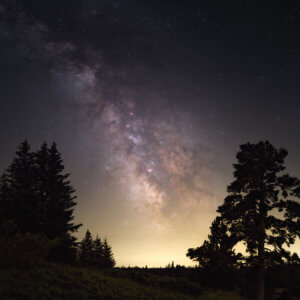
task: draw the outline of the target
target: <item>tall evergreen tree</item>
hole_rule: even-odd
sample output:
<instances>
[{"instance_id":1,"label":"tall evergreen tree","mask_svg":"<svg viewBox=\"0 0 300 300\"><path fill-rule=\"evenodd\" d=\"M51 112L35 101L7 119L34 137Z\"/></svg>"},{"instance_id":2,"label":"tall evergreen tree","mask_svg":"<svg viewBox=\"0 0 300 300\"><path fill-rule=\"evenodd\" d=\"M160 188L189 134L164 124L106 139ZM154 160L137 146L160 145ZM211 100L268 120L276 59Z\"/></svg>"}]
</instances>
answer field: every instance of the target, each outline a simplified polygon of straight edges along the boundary
<instances>
[{"instance_id":1,"label":"tall evergreen tree","mask_svg":"<svg viewBox=\"0 0 300 300\"><path fill-rule=\"evenodd\" d=\"M234 165L234 175L235 179L228 187L228 195L218 210L224 223L228 229L228 233L235 237L235 242L244 241L248 255L246 258L250 265L257 267L258 273L258 299L264 299L264 270L267 265L285 262L291 259L290 252L284 249L284 245L288 247L295 242L296 237L300 235L300 205L297 200L300 196L300 180L287 174L281 174L285 170L284 162L288 152L284 149L276 149L268 142L260 142L256 144L248 143L240 146L240 150L237 154L238 163Z\"/></svg>"},{"instance_id":2,"label":"tall evergreen tree","mask_svg":"<svg viewBox=\"0 0 300 300\"><path fill-rule=\"evenodd\" d=\"M81 225L72 223L74 218L73 213L76 202L75 203L76 196L73 195L75 191L71 185L68 179L70 175L68 174L63 174L64 168L61 157L61 155L57 150L56 144L54 142L49 150L49 153L47 171L48 175L47 182L48 197L47 220L48 218L46 233L48 237L66 236L78 230Z\"/></svg>"},{"instance_id":3,"label":"tall evergreen tree","mask_svg":"<svg viewBox=\"0 0 300 300\"><path fill-rule=\"evenodd\" d=\"M73 188L68 180L69 174L63 174L64 168L60 153L57 150L55 143L49 149L45 142L36 153L31 152L28 142L24 141L17 149L16 156L12 163L2 176L0 184L0 221L4 219L12 219L18 227L21 232L43 233L48 239L59 239L60 242L59 246L55 247L50 257L53 259L68 262L72 257L75 258L75 238L71 235L82 225L71 222L74 220L73 211L76 204Z\"/></svg>"},{"instance_id":4,"label":"tall evergreen tree","mask_svg":"<svg viewBox=\"0 0 300 300\"><path fill-rule=\"evenodd\" d=\"M0 224L1 224L6 220L11 220L13 217L13 204L11 200L11 196L9 184L8 176L5 172L1 177L0 182Z\"/></svg>"},{"instance_id":5,"label":"tall evergreen tree","mask_svg":"<svg viewBox=\"0 0 300 300\"><path fill-rule=\"evenodd\" d=\"M40 154L40 164L39 169L43 170L43 163L45 163L45 176L40 178L46 182L41 193L45 195L44 204L46 213L45 232L46 236L51 239L55 238L59 238L61 242L60 246L56 250L52 255L55 260L60 258L64 261L68 260L72 256L74 259L75 249L75 244L76 238L72 236L72 233L76 232L81 225L82 224L75 224L72 222L74 218L73 213L76 202L75 203L76 196L73 195L75 191L68 180L70 174L63 174L64 168L62 161L61 155L58 151L55 143L54 142L48 151L48 156L46 156L46 145L44 144L38 154ZM46 158L46 164L44 161Z\"/></svg>"},{"instance_id":6,"label":"tall evergreen tree","mask_svg":"<svg viewBox=\"0 0 300 300\"><path fill-rule=\"evenodd\" d=\"M93 242L93 261L94 265L100 268L103 267L104 255L104 248L102 243L101 240L98 235L97 235L94 241Z\"/></svg>"},{"instance_id":7,"label":"tall evergreen tree","mask_svg":"<svg viewBox=\"0 0 300 300\"><path fill-rule=\"evenodd\" d=\"M11 164L2 177L1 186L1 192L0 203L2 218L12 218L21 232L39 232L40 230L39 217L39 210L38 199L35 190L35 184L36 176L35 171L34 156L31 151L29 143L26 140L19 145L16 153L16 157Z\"/></svg>"},{"instance_id":8,"label":"tall evergreen tree","mask_svg":"<svg viewBox=\"0 0 300 300\"><path fill-rule=\"evenodd\" d=\"M103 248L104 266L106 268L113 268L115 266L115 262L112 251L111 247L108 243L106 238L104 239Z\"/></svg>"},{"instance_id":9,"label":"tall evergreen tree","mask_svg":"<svg viewBox=\"0 0 300 300\"><path fill-rule=\"evenodd\" d=\"M47 237L52 238L48 236L46 231L48 224L47 211L50 205L50 201L49 196L50 192L48 184L49 176L48 166L49 160L49 150L45 141L41 146L39 150L35 152L35 161L36 183L35 181L36 187L36 191L38 199L39 205L39 221L41 226L42 232L46 234Z\"/></svg>"},{"instance_id":10,"label":"tall evergreen tree","mask_svg":"<svg viewBox=\"0 0 300 300\"><path fill-rule=\"evenodd\" d=\"M84 266L88 266L92 264L94 255L93 246L93 241L92 236L89 230L87 230L85 235L80 244L79 251L79 259L82 265Z\"/></svg>"}]
</instances>

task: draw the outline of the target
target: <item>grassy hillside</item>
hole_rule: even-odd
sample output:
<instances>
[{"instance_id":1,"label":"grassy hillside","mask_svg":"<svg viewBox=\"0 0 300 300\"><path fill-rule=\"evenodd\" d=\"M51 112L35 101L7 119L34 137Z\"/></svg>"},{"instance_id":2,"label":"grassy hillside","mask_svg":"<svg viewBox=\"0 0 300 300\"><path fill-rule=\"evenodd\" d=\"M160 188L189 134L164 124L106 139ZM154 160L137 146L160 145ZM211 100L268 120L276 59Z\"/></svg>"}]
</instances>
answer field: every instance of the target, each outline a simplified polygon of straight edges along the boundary
<instances>
[{"instance_id":1,"label":"grassy hillside","mask_svg":"<svg viewBox=\"0 0 300 300\"><path fill-rule=\"evenodd\" d=\"M176 278L162 277L150 274L140 274L135 277L131 274L126 279L126 272L115 270L112 272L99 271L76 268L52 264L44 264L41 266L32 268L31 270L13 269L0 271L0 299L204 299L237 300L241 298L235 294L228 292L203 292L201 288L193 283L181 278Z\"/></svg>"}]
</instances>

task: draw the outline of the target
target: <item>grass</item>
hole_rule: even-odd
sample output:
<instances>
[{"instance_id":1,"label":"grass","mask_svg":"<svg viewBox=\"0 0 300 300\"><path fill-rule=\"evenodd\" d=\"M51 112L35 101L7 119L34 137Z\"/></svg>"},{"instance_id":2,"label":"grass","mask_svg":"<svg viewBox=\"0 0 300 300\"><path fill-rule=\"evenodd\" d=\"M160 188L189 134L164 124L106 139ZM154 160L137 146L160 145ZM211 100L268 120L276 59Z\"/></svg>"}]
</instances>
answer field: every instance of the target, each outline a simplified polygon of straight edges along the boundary
<instances>
[{"instance_id":1,"label":"grass","mask_svg":"<svg viewBox=\"0 0 300 300\"><path fill-rule=\"evenodd\" d=\"M231 292L217 291L209 291L204 292L201 287L183 278L177 278L163 277L143 272L139 274L121 270L101 271L77 268L47 263L27 270L21 269L0 270L0 299L88 299L128 299L132 300L137 299L182 299L217 300L238 300L242 299L236 294Z\"/></svg>"}]
</instances>

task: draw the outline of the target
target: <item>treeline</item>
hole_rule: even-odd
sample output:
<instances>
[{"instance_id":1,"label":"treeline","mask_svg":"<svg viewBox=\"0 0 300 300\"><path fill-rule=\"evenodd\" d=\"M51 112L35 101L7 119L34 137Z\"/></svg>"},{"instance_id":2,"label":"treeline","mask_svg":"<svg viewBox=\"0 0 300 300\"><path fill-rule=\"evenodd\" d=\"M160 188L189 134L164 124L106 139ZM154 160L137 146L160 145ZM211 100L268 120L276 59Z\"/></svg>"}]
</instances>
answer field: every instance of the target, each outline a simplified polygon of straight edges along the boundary
<instances>
[{"instance_id":1,"label":"treeline","mask_svg":"<svg viewBox=\"0 0 300 300\"><path fill-rule=\"evenodd\" d=\"M73 235L82 225L74 223L74 209L76 205L76 201L75 191L69 180L70 174L64 173L64 167L61 155L58 151L55 142L50 147L44 142L38 151L33 152L27 140L26 140L18 146L15 157L12 162L2 175L0 182L0 222L2 233L2 239L6 237L6 243L10 243L9 239L15 240L14 245L19 241L23 246L26 244L24 238L31 239L28 244L38 240L42 241L49 240L51 246L46 258L51 261L66 263L74 263L79 262L86 266L91 264L84 259L86 243L87 243L86 236L80 244ZM98 237L96 240L91 242L93 251L97 253L98 267L112 267L115 265L111 249L106 240L102 243ZM103 257L109 252L110 254L110 262Z\"/></svg>"},{"instance_id":2,"label":"treeline","mask_svg":"<svg viewBox=\"0 0 300 300\"><path fill-rule=\"evenodd\" d=\"M89 230L87 230L85 236L80 244L78 256L81 265L86 266L92 266L100 268L111 268L115 266L115 262L112 251L111 247L108 243L106 237L103 242L102 242L98 235L97 235L95 239L93 240L92 236Z\"/></svg>"}]
</instances>

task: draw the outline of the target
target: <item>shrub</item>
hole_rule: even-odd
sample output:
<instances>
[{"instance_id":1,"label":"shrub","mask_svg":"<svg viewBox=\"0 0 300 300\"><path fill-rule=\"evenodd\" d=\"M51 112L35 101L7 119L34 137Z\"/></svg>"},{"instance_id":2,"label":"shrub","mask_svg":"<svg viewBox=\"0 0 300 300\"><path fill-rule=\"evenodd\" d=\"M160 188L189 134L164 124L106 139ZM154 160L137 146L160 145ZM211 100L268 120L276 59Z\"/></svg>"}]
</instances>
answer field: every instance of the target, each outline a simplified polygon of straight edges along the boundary
<instances>
[{"instance_id":1,"label":"shrub","mask_svg":"<svg viewBox=\"0 0 300 300\"><path fill-rule=\"evenodd\" d=\"M0 268L17 267L26 267L34 265L39 263L45 259L49 254L52 249L59 242L56 240L51 241L42 235L30 233L20 234L17 228L13 222L9 221L3 223L0 227Z\"/></svg>"}]
</instances>

